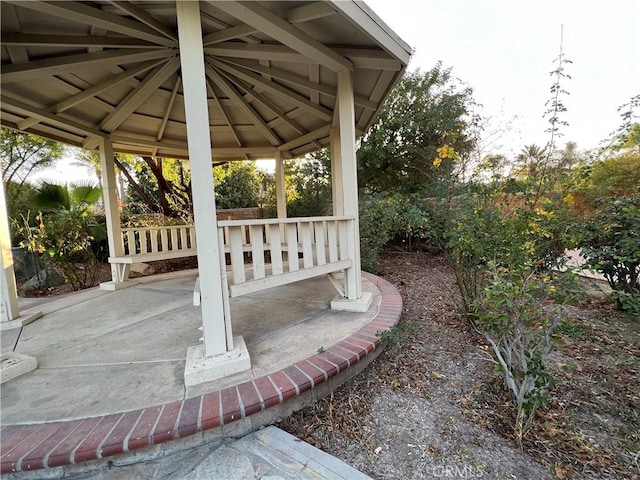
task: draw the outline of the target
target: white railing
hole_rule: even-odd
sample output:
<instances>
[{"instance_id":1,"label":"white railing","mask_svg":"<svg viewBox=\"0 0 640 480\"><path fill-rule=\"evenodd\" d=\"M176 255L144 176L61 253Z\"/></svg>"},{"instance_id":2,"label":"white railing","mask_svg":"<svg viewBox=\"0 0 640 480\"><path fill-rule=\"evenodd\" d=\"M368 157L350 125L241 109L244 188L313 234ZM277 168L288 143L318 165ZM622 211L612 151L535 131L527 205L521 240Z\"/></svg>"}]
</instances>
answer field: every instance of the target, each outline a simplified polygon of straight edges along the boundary
<instances>
[{"instance_id":1,"label":"white railing","mask_svg":"<svg viewBox=\"0 0 640 480\"><path fill-rule=\"evenodd\" d=\"M338 271L351 267L352 263L347 254L350 229L354 229L354 217L309 217L305 218L223 221L218 222L218 232L221 250L225 252L225 263L230 265L231 274L227 279L230 296L235 297L260 290Z\"/></svg>"},{"instance_id":2,"label":"white railing","mask_svg":"<svg viewBox=\"0 0 640 480\"><path fill-rule=\"evenodd\" d=\"M195 227L192 225L175 225L171 226L122 228L122 245L124 250L125 256L134 258L137 257L153 257L172 258L192 255L196 255L196 242Z\"/></svg>"}]
</instances>

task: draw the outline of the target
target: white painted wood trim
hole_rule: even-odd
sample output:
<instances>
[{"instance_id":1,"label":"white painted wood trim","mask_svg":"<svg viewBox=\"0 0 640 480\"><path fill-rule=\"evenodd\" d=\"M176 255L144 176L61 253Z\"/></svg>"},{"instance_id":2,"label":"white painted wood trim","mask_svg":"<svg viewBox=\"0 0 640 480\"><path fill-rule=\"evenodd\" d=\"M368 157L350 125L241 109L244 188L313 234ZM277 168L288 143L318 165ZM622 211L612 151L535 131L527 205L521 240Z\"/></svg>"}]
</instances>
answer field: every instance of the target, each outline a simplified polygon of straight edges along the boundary
<instances>
[{"instance_id":1,"label":"white painted wood trim","mask_svg":"<svg viewBox=\"0 0 640 480\"><path fill-rule=\"evenodd\" d=\"M347 259L335 263L331 263L306 269L293 270L289 273L285 273L281 275L267 277L259 280L250 281L239 285L232 285L229 287L230 295L232 298L270 288L284 285L300 281L338 271L344 270L350 268L352 264L351 260Z\"/></svg>"}]
</instances>

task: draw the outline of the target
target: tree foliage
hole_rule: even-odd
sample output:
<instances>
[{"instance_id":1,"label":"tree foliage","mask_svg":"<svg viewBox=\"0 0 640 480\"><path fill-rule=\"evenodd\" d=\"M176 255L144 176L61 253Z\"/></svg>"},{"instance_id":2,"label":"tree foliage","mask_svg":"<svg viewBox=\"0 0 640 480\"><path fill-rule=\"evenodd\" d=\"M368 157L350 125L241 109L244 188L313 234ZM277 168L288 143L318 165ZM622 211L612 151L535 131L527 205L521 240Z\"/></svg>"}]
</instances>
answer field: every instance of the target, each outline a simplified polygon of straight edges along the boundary
<instances>
[{"instance_id":1,"label":"tree foliage","mask_svg":"<svg viewBox=\"0 0 640 480\"><path fill-rule=\"evenodd\" d=\"M424 74L419 71L406 74L384 103L370 129L363 138L358 152L359 178L360 186L371 192L393 191L407 193L427 190L436 185L443 175L448 174L444 168L436 169L432 162L438 155L437 149L445 144L452 147L458 155L463 157L469 154L476 144L474 129L478 122L473 110L472 89L464 86L452 76L451 71L439 65Z\"/></svg>"},{"instance_id":2,"label":"tree foliage","mask_svg":"<svg viewBox=\"0 0 640 480\"><path fill-rule=\"evenodd\" d=\"M252 162L236 161L238 162L230 162L214 167L213 172L216 201L216 207L222 209L258 207L258 203L261 184L255 164Z\"/></svg>"},{"instance_id":3,"label":"tree foliage","mask_svg":"<svg viewBox=\"0 0 640 480\"><path fill-rule=\"evenodd\" d=\"M2 178L5 183L15 182L19 187L25 182L31 173L51 165L64 154L64 147L59 143L33 135L5 128L0 128L0 146L2 173Z\"/></svg>"}]
</instances>

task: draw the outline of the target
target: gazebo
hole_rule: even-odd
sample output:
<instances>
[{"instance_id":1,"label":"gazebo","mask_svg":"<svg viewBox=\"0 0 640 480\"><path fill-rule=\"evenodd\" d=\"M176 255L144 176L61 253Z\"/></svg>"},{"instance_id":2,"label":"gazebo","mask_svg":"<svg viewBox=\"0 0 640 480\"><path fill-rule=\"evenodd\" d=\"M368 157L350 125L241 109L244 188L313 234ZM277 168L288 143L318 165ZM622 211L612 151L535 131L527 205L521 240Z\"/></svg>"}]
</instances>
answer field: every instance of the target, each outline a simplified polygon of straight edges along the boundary
<instances>
[{"instance_id":1,"label":"gazebo","mask_svg":"<svg viewBox=\"0 0 640 480\"><path fill-rule=\"evenodd\" d=\"M358 311L368 309L368 298L361 291L355 140L368 128L385 97L404 72L412 50L362 2L347 0L313 1L107 1L73 2L4 0L0 5L2 45L1 100L1 125L80 147L100 150L112 280L102 288L119 289L129 285L128 273L131 263L197 254L199 273L193 299L202 309L203 343L189 349L185 378L187 385L204 382L250 368L250 362L241 337L233 337L228 298L327 274L339 293L331 308ZM195 225L156 228L122 229L119 218L113 156L115 152L190 159ZM212 163L266 158L276 160L278 219L216 221ZM310 218L286 218L283 162L330 145L334 215ZM6 217L2 219L2 321L19 321Z\"/></svg>"}]
</instances>

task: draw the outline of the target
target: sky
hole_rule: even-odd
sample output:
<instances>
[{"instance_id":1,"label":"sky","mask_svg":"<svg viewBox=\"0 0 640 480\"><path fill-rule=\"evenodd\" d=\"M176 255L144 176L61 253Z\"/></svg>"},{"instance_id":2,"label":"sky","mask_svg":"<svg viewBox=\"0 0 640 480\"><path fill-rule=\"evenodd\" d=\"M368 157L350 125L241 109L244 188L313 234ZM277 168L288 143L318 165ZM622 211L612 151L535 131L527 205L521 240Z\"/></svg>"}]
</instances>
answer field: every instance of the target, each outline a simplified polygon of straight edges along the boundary
<instances>
[{"instance_id":1,"label":"sky","mask_svg":"<svg viewBox=\"0 0 640 480\"><path fill-rule=\"evenodd\" d=\"M525 145L536 144L543 146L549 141L548 126L543 116L553 80L549 73L556 67L553 62L559 53L562 24L564 54L572 63L566 65L566 71L572 78L561 84L570 94L563 100L568 110L563 118L570 124L562 129L561 145L568 141L576 142L580 149L594 148L621 124L618 107L640 92L640 0L364 0L414 51L408 70L428 71L442 60L443 66L452 68L452 74L473 88L475 100L482 105L481 114L491 120L485 132L483 146L485 153L517 153Z\"/></svg>"}]
</instances>

